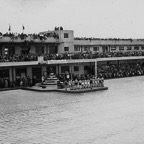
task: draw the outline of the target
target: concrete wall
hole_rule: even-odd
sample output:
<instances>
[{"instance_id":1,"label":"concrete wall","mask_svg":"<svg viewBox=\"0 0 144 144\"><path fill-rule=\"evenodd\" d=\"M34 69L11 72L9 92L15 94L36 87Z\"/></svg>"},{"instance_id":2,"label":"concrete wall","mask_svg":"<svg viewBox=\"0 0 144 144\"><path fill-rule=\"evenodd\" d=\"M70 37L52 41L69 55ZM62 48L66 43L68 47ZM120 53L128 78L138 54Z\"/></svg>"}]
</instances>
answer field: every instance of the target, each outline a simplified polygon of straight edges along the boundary
<instances>
[{"instance_id":1,"label":"concrete wall","mask_svg":"<svg viewBox=\"0 0 144 144\"><path fill-rule=\"evenodd\" d=\"M55 31L59 36L59 42L73 42L74 44L74 34L72 30L57 30L59 31ZM64 33L68 33L68 38L64 38Z\"/></svg>"},{"instance_id":2,"label":"concrete wall","mask_svg":"<svg viewBox=\"0 0 144 144\"><path fill-rule=\"evenodd\" d=\"M73 43L69 42L65 43L63 43L59 44L58 49L58 53L62 53L71 52L69 53L74 52L74 47ZM69 47L69 51L64 51L64 47Z\"/></svg>"}]
</instances>

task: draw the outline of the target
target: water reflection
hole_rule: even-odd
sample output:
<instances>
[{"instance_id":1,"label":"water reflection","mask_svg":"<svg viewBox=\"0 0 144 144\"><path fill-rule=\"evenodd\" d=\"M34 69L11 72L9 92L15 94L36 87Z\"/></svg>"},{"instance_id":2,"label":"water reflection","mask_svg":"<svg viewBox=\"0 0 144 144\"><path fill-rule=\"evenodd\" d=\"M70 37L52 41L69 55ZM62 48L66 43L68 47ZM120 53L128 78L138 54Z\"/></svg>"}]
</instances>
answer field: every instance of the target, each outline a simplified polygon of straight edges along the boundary
<instances>
[{"instance_id":1,"label":"water reflection","mask_svg":"<svg viewBox=\"0 0 144 144\"><path fill-rule=\"evenodd\" d=\"M99 143L97 144L115 143L119 144L124 143L143 143L144 139L142 134L144 127L144 94L143 96L144 90L143 88L144 84L144 77L139 77L108 80L104 84L110 88L106 91L101 91L84 94L78 94L46 93L39 93L20 90L0 92L0 143L19 143L23 144L27 143L57 143L61 144L68 143L75 144L73 143L92 144Z\"/></svg>"}]
</instances>

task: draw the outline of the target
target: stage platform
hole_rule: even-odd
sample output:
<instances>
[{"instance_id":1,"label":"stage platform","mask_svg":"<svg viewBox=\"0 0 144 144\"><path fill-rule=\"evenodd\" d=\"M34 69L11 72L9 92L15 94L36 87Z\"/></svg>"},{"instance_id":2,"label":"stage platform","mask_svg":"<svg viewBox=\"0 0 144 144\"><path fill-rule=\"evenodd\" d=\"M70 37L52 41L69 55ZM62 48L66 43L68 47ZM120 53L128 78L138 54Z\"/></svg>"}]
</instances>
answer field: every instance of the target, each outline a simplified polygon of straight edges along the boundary
<instances>
[{"instance_id":1,"label":"stage platform","mask_svg":"<svg viewBox=\"0 0 144 144\"><path fill-rule=\"evenodd\" d=\"M38 92L55 92L70 93L84 93L97 91L108 90L108 87L97 87L90 89L92 88L88 88L79 90L71 90L61 89L57 89L57 86L55 85L50 85L45 88L35 86L31 87L24 87L21 89L26 90Z\"/></svg>"}]
</instances>

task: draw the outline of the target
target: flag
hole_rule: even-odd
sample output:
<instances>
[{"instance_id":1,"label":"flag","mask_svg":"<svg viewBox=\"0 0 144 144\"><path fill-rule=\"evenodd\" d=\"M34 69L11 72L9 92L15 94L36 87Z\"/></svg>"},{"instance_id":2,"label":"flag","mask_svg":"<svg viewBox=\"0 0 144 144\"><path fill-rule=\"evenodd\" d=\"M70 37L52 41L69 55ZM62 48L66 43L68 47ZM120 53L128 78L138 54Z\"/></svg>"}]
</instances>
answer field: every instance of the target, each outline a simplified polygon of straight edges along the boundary
<instances>
[{"instance_id":1,"label":"flag","mask_svg":"<svg viewBox=\"0 0 144 144\"><path fill-rule=\"evenodd\" d=\"M11 31L11 27L9 23L9 27L8 30Z\"/></svg>"},{"instance_id":2,"label":"flag","mask_svg":"<svg viewBox=\"0 0 144 144\"><path fill-rule=\"evenodd\" d=\"M25 28L22 24L22 28L24 31Z\"/></svg>"}]
</instances>

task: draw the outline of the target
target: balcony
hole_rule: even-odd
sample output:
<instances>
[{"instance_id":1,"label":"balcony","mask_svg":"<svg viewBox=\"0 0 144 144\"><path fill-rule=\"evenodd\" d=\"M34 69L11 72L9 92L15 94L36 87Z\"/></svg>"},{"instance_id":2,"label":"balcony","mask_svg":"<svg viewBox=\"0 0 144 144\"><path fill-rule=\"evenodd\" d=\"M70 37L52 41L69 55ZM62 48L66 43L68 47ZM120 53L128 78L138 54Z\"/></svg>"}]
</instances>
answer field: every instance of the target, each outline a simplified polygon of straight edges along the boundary
<instances>
[{"instance_id":1,"label":"balcony","mask_svg":"<svg viewBox=\"0 0 144 144\"><path fill-rule=\"evenodd\" d=\"M10 67L15 66L13 67L20 66L27 66L38 65L38 61L25 61L23 62L2 62L0 63L0 67Z\"/></svg>"},{"instance_id":2,"label":"balcony","mask_svg":"<svg viewBox=\"0 0 144 144\"><path fill-rule=\"evenodd\" d=\"M4 36L0 38L0 43L20 43L24 42L35 43L58 43L59 41L59 39L53 37L49 37L44 39L37 38L27 37L22 39L22 38L19 37L15 38L17 37Z\"/></svg>"}]
</instances>

